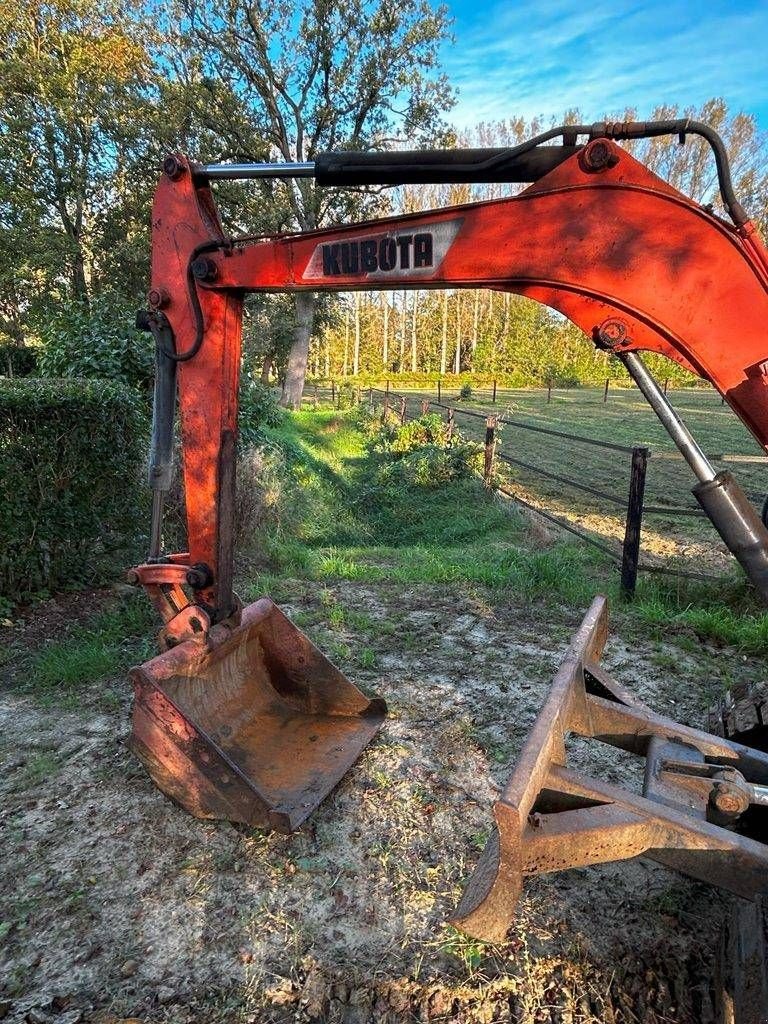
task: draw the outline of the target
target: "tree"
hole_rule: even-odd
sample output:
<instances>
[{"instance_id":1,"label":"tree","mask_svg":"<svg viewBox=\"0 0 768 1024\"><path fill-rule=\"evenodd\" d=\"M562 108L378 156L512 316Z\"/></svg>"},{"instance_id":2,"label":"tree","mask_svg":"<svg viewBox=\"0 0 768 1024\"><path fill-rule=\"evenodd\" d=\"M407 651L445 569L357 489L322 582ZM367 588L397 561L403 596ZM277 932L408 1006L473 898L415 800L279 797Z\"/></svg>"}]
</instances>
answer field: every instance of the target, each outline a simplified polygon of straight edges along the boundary
<instances>
[{"instance_id":1,"label":"tree","mask_svg":"<svg viewBox=\"0 0 768 1024\"><path fill-rule=\"evenodd\" d=\"M4 41L4 57L0 65L0 332L19 344L32 334L45 340L57 336L64 306L88 321L90 304L101 297L110 297L104 309L136 309L147 287L150 261L150 208L163 154L174 149L216 159L246 147L263 158L269 147L254 130L242 100L223 83L204 78L199 55L181 48L178 29L159 22L160 12L114 0L36 0L23 4L0 0L0 34ZM269 193L226 183L217 190L217 200L229 223L246 228L263 224L276 231L292 224L290 212ZM132 315L120 327L131 338Z\"/></svg>"},{"instance_id":2,"label":"tree","mask_svg":"<svg viewBox=\"0 0 768 1024\"><path fill-rule=\"evenodd\" d=\"M446 130L440 116L452 106L452 93L444 76L436 71L438 47L448 36L447 8L432 9L426 0L371 0L363 5L355 0L231 0L212 8L196 0L179 0L187 29L202 51L205 77L222 83L247 104L255 131L267 141L271 155L286 161L308 161L321 151L339 149L382 149L405 138L413 147L432 143ZM305 178L282 185L296 227L304 231L362 215L375 203L375 194L351 190L320 190ZM300 292L296 298L296 324L284 385L283 404L294 409L300 404L315 313L315 295Z\"/></svg>"},{"instance_id":3,"label":"tree","mask_svg":"<svg viewBox=\"0 0 768 1024\"><path fill-rule=\"evenodd\" d=\"M125 12L116 0L94 0L88 4L72 0L35 0L22 4L1 0L0 5L0 33L5 45L0 79L0 249L14 258L3 265L11 271L0 278L0 316L4 312L5 330L14 337L25 331L25 315L39 307L53 308L62 297L86 304L101 284L101 262L107 247L101 235L119 201L120 181L140 142L150 106L148 87L147 35L142 23Z\"/></svg>"},{"instance_id":4,"label":"tree","mask_svg":"<svg viewBox=\"0 0 768 1024\"><path fill-rule=\"evenodd\" d=\"M263 384L269 383L270 374L273 369L280 374L283 370L290 346L294 325L294 308L286 294L257 294L252 296L245 310L243 329L243 368L252 375L258 374Z\"/></svg>"}]
</instances>

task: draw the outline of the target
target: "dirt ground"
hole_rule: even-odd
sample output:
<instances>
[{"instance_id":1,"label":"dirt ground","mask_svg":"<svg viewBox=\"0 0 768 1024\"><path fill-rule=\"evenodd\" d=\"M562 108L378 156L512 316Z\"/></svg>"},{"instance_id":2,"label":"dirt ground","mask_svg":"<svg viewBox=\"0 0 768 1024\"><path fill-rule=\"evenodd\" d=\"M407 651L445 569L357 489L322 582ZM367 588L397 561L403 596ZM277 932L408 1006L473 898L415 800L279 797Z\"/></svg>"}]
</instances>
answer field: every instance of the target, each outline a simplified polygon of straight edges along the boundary
<instances>
[{"instance_id":1,"label":"dirt ground","mask_svg":"<svg viewBox=\"0 0 768 1024\"><path fill-rule=\"evenodd\" d=\"M717 932L725 903L720 894L648 862L637 861L539 878L528 884L508 942L490 947L470 940L445 925L489 832L491 803L505 781L580 613L489 601L479 592L347 583L329 588L295 583L280 594L285 608L360 685L387 698L391 711L380 737L300 832L290 837L193 819L160 795L125 745L131 700L126 680L103 681L82 693L76 707L47 706L19 689L19 666L11 658L0 702L2 838L4 868L0 880L0 1017L9 1022L212 1022L365 1021L702 1022L712 1020L709 987ZM698 724L704 715L700 679L711 678L712 653L702 645L687 651L650 641L630 648L613 635L605 662L638 697L681 721ZM634 780L634 770L605 749L578 760L615 781ZM12 630L15 643L45 635L45 616L62 618L54 603Z\"/></svg>"}]
</instances>

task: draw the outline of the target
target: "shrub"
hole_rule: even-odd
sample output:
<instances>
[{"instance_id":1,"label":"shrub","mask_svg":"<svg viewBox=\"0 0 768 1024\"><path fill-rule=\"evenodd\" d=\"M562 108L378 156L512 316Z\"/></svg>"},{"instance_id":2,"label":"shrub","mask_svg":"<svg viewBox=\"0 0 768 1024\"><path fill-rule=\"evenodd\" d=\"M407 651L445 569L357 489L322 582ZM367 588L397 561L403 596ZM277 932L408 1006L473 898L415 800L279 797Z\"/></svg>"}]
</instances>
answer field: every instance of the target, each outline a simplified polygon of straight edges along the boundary
<instances>
[{"instance_id":1,"label":"shrub","mask_svg":"<svg viewBox=\"0 0 768 1024\"><path fill-rule=\"evenodd\" d=\"M140 331L135 327L135 313L113 297L101 297L93 300L90 306L78 301L63 303L52 317L39 326L43 346L38 366L43 377L92 378L117 380L129 385L149 388L154 374L153 340L150 335Z\"/></svg>"},{"instance_id":2,"label":"shrub","mask_svg":"<svg viewBox=\"0 0 768 1024\"><path fill-rule=\"evenodd\" d=\"M26 377L35 373L38 361L39 350L35 348L10 344L0 344L0 375L11 377Z\"/></svg>"},{"instance_id":3,"label":"shrub","mask_svg":"<svg viewBox=\"0 0 768 1024\"><path fill-rule=\"evenodd\" d=\"M344 410L352 408L357 404L355 387L350 381L345 381L338 386L338 410Z\"/></svg>"},{"instance_id":4,"label":"shrub","mask_svg":"<svg viewBox=\"0 0 768 1024\"><path fill-rule=\"evenodd\" d=\"M80 583L97 581L114 572L118 551L124 560L133 556L132 547L137 538L138 506L144 493L142 476L147 424L137 392L113 381L24 379L0 380L0 534L4 540L0 555L0 594L15 601Z\"/></svg>"},{"instance_id":5,"label":"shrub","mask_svg":"<svg viewBox=\"0 0 768 1024\"><path fill-rule=\"evenodd\" d=\"M459 394L459 398L462 400L466 400L472 397L473 391L471 384L467 382L462 385Z\"/></svg>"},{"instance_id":6,"label":"shrub","mask_svg":"<svg viewBox=\"0 0 768 1024\"><path fill-rule=\"evenodd\" d=\"M479 447L469 442L461 442L449 448L432 445L425 445L415 449L395 461L385 463L379 471L377 479L379 484L413 486L427 489L436 488L456 480L468 477L476 470L479 453Z\"/></svg>"},{"instance_id":7,"label":"shrub","mask_svg":"<svg viewBox=\"0 0 768 1024\"><path fill-rule=\"evenodd\" d=\"M427 413L404 424L394 415L379 428L376 447L377 451L386 451L395 456L401 456L428 445L447 447L450 443L448 427L438 413Z\"/></svg>"},{"instance_id":8,"label":"shrub","mask_svg":"<svg viewBox=\"0 0 768 1024\"><path fill-rule=\"evenodd\" d=\"M239 418L238 422L240 447L242 449L263 443L263 436L261 430L262 426L278 426L283 414L277 403L273 388L244 374L241 379L239 398Z\"/></svg>"},{"instance_id":9,"label":"shrub","mask_svg":"<svg viewBox=\"0 0 768 1024\"><path fill-rule=\"evenodd\" d=\"M372 441L373 450L379 456L375 482L381 486L403 485L424 488L434 488L471 475L482 467L482 448L478 444L464 440L456 430L450 435L448 426L437 413L428 413L404 424L388 422L380 423Z\"/></svg>"},{"instance_id":10,"label":"shrub","mask_svg":"<svg viewBox=\"0 0 768 1024\"><path fill-rule=\"evenodd\" d=\"M396 428L400 423L399 417L390 409L383 421L381 410L370 407L367 403L360 403L351 414L351 421L364 435L368 441L375 445L383 445L385 434L393 434Z\"/></svg>"},{"instance_id":11,"label":"shrub","mask_svg":"<svg viewBox=\"0 0 768 1024\"><path fill-rule=\"evenodd\" d=\"M240 453L237 466L237 487L235 507L235 536L237 548L245 550L257 549L262 545L265 532L268 528L273 532L279 531L282 518L286 511L286 479L288 474L286 454L280 447L273 444L265 443L260 446L252 446Z\"/></svg>"}]
</instances>

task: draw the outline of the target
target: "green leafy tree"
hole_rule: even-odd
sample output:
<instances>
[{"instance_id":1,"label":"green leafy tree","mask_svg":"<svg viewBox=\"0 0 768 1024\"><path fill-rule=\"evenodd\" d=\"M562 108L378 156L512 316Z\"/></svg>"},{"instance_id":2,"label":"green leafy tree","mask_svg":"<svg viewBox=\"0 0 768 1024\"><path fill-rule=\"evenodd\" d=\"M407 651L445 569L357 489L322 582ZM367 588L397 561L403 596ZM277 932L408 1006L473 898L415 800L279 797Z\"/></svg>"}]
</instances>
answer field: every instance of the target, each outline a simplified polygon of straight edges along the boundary
<instances>
[{"instance_id":1,"label":"green leafy tree","mask_svg":"<svg viewBox=\"0 0 768 1024\"><path fill-rule=\"evenodd\" d=\"M7 333L17 337L21 330L20 311L49 306L65 296L86 303L103 285L103 262L109 235L103 237L115 207L120 205L120 186L141 141L150 103L147 78L146 33L140 20L125 12L117 0L35 0L21 4L1 0L0 5L0 34L5 42L0 77L0 251L17 254L0 277L0 315L5 314Z\"/></svg>"},{"instance_id":2,"label":"green leafy tree","mask_svg":"<svg viewBox=\"0 0 768 1024\"><path fill-rule=\"evenodd\" d=\"M437 50L449 33L446 7L432 8L426 0L376 0L364 5L348 0L228 0L214 9L193 0L178 0L190 35L204 55L204 72L209 80L226 85L248 104L255 133L266 141L270 155L285 161L308 161L325 149L382 149L402 139L416 147L440 137L446 128L440 117L452 104L452 94L444 75L437 70ZM358 190L319 190L306 178L279 186L295 227L305 231L360 216L372 205ZM283 403L295 409L300 403L316 309L315 295L300 292L296 297L294 334L286 370Z\"/></svg>"}]
</instances>

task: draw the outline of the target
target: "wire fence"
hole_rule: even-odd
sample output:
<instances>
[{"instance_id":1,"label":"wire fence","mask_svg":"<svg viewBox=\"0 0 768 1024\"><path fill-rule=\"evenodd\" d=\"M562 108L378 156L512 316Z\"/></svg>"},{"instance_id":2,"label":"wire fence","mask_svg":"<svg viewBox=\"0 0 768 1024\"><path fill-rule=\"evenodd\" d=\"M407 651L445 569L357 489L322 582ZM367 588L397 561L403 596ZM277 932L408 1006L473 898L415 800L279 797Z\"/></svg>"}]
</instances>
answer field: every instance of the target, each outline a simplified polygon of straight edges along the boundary
<instances>
[{"instance_id":1,"label":"wire fence","mask_svg":"<svg viewBox=\"0 0 768 1024\"><path fill-rule=\"evenodd\" d=\"M484 425L485 469L486 484L492 482L494 461L502 462L536 482L533 488L514 483L496 484L502 493L608 556L621 572L622 589L630 595L635 592L639 572L661 572L692 580L716 582L721 579L717 574L641 559L641 538L644 516L662 516L667 520L708 518L702 509L680 504L653 504L646 501L646 487L651 453L646 445L623 444L529 422L504 412L490 414L462 407L452 402L406 395L391 389L370 388L369 401L398 414L403 423L412 413L416 402L420 413L439 410L449 424L460 420L475 427L467 432L476 434ZM621 520L621 535L614 542L594 536L594 532L558 513L563 493L585 496L594 513L603 514L607 505L612 511L611 516ZM520 433L541 438L536 463L517 454ZM572 466L571 472L557 471L554 455L561 454L564 445ZM543 484L557 484L559 501L553 501ZM580 457L586 448L590 453L589 458Z\"/></svg>"},{"instance_id":2,"label":"wire fence","mask_svg":"<svg viewBox=\"0 0 768 1024\"><path fill-rule=\"evenodd\" d=\"M477 435L484 429L486 483L553 524L607 555L620 571L622 587L630 595L635 590L639 572L659 573L701 581L721 581L719 575L641 559L641 533L645 517L662 517L667 524L708 519L702 508L670 500L669 488L662 485L660 493L648 501L648 469L652 454L648 446L622 444L527 421L505 409L480 411L445 400L439 381L430 395L393 391L388 380L385 387L355 388L350 397L358 403L363 401L399 416L402 422L415 415L440 410L452 431L458 416L467 426L467 433ZM611 517L618 535L616 541L595 535L562 513L563 494L583 495L589 512ZM327 387L310 386L309 401L316 405L321 397L336 404L340 393L332 381ZM472 398L495 405L502 395L495 385L486 389L473 388ZM511 467L517 475L515 481L499 483L493 468L499 461ZM662 465L672 460L683 462L679 452L653 452L653 460ZM767 462L765 458L723 454L711 458L724 461ZM719 394L697 390L697 396L713 396L720 403ZM750 492L751 501L762 502L762 495ZM534 481L533 487L521 484L521 478ZM609 388L602 389L603 401L608 401Z\"/></svg>"},{"instance_id":3,"label":"wire fence","mask_svg":"<svg viewBox=\"0 0 768 1024\"><path fill-rule=\"evenodd\" d=\"M502 401L505 394L510 391L523 390L530 392L539 392L545 396L548 404L559 394L575 392L573 386L560 386L555 383L543 383L537 387L515 387L493 378L484 386L473 383L471 387L472 396L478 399L484 398L492 404ZM372 386L375 391L392 391L389 378L383 377L373 384L369 377L365 384L358 384L358 378L330 378L314 380L307 386L315 390L331 391L333 401L337 393L343 386L351 386L358 391L368 392ZM588 385L600 391L604 405L616 397L638 392L637 386L631 379L606 377L603 384ZM674 388L671 378L666 378L660 383L665 395L673 390L679 393L695 394L699 397L705 396L711 399L713 404L723 405L725 401L716 391L709 386L699 383L678 388ZM434 391L437 403L442 403L443 395L458 388L455 382L446 383L439 377L429 383L411 383L404 385L408 390L421 391ZM378 386L383 382L385 387Z\"/></svg>"}]
</instances>

